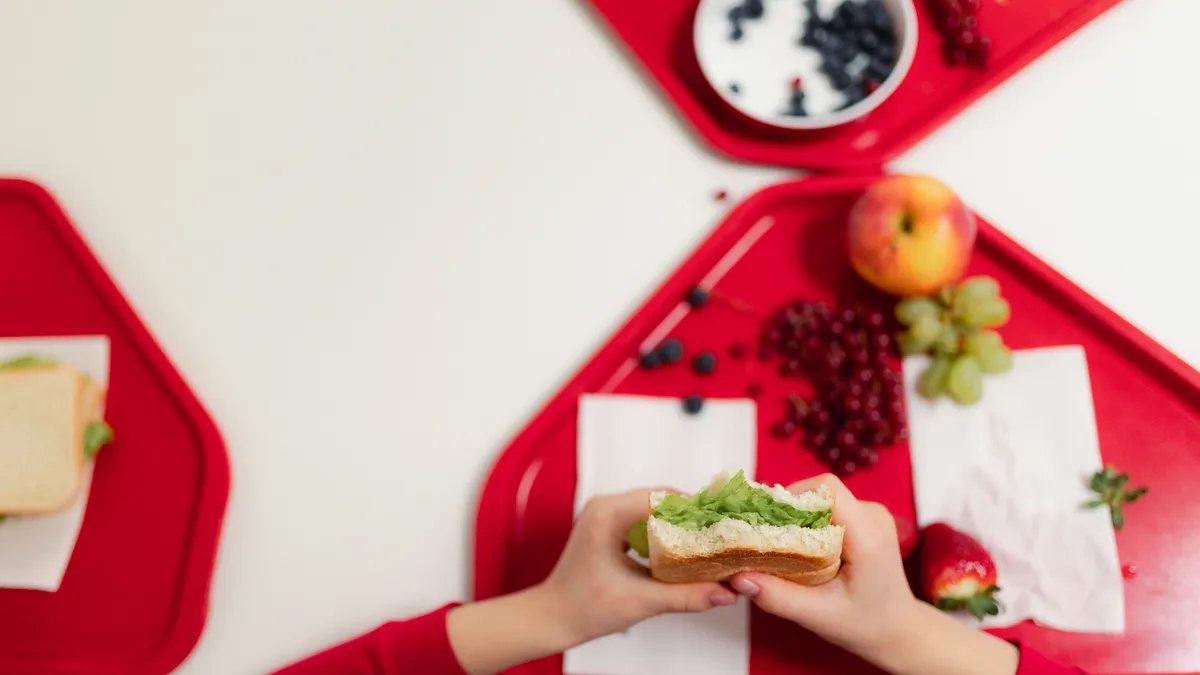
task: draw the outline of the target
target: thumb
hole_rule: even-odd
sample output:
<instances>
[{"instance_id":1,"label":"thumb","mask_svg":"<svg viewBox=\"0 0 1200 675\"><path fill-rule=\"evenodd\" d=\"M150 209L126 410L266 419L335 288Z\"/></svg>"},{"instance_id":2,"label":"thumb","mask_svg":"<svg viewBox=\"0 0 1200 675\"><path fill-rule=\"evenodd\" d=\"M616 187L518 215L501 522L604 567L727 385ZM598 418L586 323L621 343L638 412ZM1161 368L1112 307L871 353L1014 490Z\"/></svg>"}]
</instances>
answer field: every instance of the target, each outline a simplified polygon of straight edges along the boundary
<instances>
[{"instance_id":1,"label":"thumb","mask_svg":"<svg viewBox=\"0 0 1200 675\"><path fill-rule=\"evenodd\" d=\"M646 595L650 602L652 612L656 615L666 613L694 613L706 611L718 606L728 606L736 603L738 597L727 588L717 582L709 582L678 584L649 581L650 586Z\"/></svg>"},{"instance_id":2,"label":"thumb","mask_svg":"<svg viewBox=\"0 0 1200 675\"><path fill-rule=\"evenodd\" d=\"M817 596L822 592L820 588L800 585L771 575L756 573L743 573L734 577L730 584L740 594L751 599L759 608L771 614L802 624L809 615L817 610L819 603Z\"/></svg>"}]
</instances>

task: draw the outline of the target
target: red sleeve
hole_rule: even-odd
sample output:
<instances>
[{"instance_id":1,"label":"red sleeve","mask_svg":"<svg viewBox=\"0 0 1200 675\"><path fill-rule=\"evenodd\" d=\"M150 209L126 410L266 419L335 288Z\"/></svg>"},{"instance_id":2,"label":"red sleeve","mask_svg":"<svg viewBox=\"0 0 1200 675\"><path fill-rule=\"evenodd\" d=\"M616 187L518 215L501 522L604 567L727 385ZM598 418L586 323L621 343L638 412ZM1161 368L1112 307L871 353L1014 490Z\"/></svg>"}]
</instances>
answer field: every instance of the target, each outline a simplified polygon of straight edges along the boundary
<instances>
[{"instance_id":1,"label":"red sleeve","mask_svg":"<svg viewBox=\"0 0 1200 675\"><path fill-rule=\"evenodd\" d=\"M1065 666L1052 661L1039 653L1024 646L1020 646L1020 660L1016 675L1087 675L1082 670Z\"/></svg>"},{"instance_id":2,"label":"red sleeve","mask_svg":"<svg viewBox=\"0 0 1200 675\"><path fill-rule=\"evenodd\" d=\"M413 673L425 675L465 675L451 648L446 627L446 613L456 605L451 604L429 614L408 620L388 623L371 632L278 671L274 675L328 675L333 672L342 675L403 675Z\"/></svg>"}]
</instances>

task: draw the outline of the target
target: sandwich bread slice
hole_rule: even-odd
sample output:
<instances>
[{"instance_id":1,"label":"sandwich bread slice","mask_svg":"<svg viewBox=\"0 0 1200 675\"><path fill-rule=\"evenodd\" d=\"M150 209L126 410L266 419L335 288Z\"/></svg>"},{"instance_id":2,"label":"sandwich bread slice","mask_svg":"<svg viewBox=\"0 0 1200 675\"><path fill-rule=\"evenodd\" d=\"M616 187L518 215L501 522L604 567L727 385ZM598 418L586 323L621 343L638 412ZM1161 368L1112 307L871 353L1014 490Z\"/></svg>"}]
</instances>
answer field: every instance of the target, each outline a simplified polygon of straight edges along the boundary
<instances>
[{"instance_id":1,"label":"sandwich bread slice","mask_svg":"<svg viewBox=\"0 0 1200 675\"><path fill-rule=\"evenodd\" d=\"M66 507L73 501L81 485L84 465L83 438L86 420L81 419L85 402L92 397L87 393L86 381L75 369L60 366L3 370L0 374L0 514L10 515L54 512Z\"/></svg>"},{"instance_id":2,"label":"sandwich bread slice","mask_svg":"<svg viewBox=\"0 0 1200 675\"><path fill-rule=\"evenodd\" d=\"M806 585L818 585L833 579L840 568L844 529L831 523L834 504L832 492L823 486L816 491L793 495L780 485L769 486L746 479L743 472L719 474L708 487L694 495L686 496L665 492L651 493L650 514L646 526L651 575L660 581L678 583L705 581L726 581L741 572L752 571L770 574Z\"/></svg>"}]
</instances>

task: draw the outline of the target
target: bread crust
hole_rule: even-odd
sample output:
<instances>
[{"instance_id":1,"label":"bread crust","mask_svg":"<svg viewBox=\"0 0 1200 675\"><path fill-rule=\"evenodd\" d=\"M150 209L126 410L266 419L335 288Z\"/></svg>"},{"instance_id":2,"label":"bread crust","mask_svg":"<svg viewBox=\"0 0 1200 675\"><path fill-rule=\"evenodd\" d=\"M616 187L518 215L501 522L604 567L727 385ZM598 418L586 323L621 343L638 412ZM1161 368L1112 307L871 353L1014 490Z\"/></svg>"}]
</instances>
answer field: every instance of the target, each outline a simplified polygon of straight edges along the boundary
<instances>
[{"instance_id":1,"label":"bread crust","mask_svg":"<svg viewBox=\"0 0 1200 675\"><path fill-rule=\"evenodd\" d=\"M815 557L789 552L766 552L745 548L733 548L710 554L698 556L676 556L661 548L651 546L651 575L657 580L670 583L689 583L711 581L727 581L737 574L743 572L757 572L769 574L804 585L813 586L825 583L836 577L841 565L840 554L823 557Z\"/></svg>"}]
</instances>

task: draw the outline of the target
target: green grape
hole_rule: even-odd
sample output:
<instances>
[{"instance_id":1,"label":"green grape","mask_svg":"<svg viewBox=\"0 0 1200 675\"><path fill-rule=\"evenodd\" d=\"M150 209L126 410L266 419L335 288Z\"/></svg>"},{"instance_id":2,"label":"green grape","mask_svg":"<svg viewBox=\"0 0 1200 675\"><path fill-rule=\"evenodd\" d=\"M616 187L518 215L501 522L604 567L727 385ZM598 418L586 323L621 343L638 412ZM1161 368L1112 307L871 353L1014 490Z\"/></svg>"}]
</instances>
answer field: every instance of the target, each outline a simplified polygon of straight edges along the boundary
<instances>
[{"instance_id":1,"label":"green grape","mask_svg":"<svg viewBox=\"0 0 1200 675\"><path fill-rule=\"evenodd\" d=\"M963 339L963 347L964 351L977 357L988 351L993 351L998 348L1003 348L1003 341L1001 337L997 332L990 330L967 331Z\"/></svg>"},{"instance_id":2,"label":"green grape","mask_svg":"<svg viewBox=\"0 0 1200 675\"><path fill-rule=\"evenodd\" d=\"M1000 287L997 281L993 278L985 276L977 276L966 279L959 284L953 300L953 308L960 313L967 306L981 300L999 298Z\"/></svg>"},{"instance_id":3,"label":"green grape","mask_svg":"<svg viewBox=\"0 0 1200 675\"><path fill-rule=\"evenodd\" d=\"M951 361L949 357L939 356L934 359L930 365L919 377L916 387L917 392L922 396L928 399L935 399L945 393L947 381L947 376L951 367Z\"/></svg>"},{"instance_id":4,"label":"green grape","mask_svg":"<svg viewBox=\"0 0 1200 675\"><path fill-rule=\"evenodd\" d=\"M946 390L955 401L962 405L970 405L978 402L982 397L982 374L979 363L975 357L968 354L962 354L955 359L948 373L946 383Z\"/></svg>"},{"instance_id":5,"label":"green grape","mask_svg":"<svg viewBox=\"0 0 1200 675\"><path fill-rule=\"evenodd\" d=\"M1001 298L983 298L971 302L963 306L958 313L961 323L970 328L983 328L1001 326L1009 320L1011 313L1011 309L1008 302Z\"/></svg>"},{"instance_id":6,"label":"green grape","mask_svg":"<svg viewBox=\"0 0 1200 675\"><path fill-rule=\"evenodd\" d=\"M968 334L964 340L964 348L966 352L974 356L978 361L982 371L989 374L999 374L1008 371L1012 366L1012 353L1003 343L1001 336L993 330L980 330Z\"/></svg>"},{"instance_id":7,"label":"green grape","mask_svg":"<svg viewBox=\"0 0 1200 675\"><path fill-rule=\"evenodd\" d=\"M923 345L916 342L907 331L898 335L897 340L900 352L902 356L911 356L925 353L928 349L928 345Z\"/></svg>"},{"instance_id":8,"label":"green grape","mask_svg":"<svg viewBox=\"0 0 1200 675\"><path fill-rule=\"evenodd\" d=\"M628 533L629 546L643 558L649 558L648 531L648 524L646 518L632 525Z\"/></svg>"},{"instance_id":9,"label":"green grape","mask_svg":"<svg viewBox=\"0 0 1200 675\"><path fill-rule=\"evenodd\" d=\"M930 347L935 342L942 331L944 323L938 316L925 315L919 318L910 328L909 333L917 343L924 344Z\"/></svg>"},{"instance_id":10,"label":"green grape","mask_svg":"<svg viewBox=\"0 0 1200 675\"><path fill-rule=\"evenodd\" d=\"M904 326L911 326L920 318L924 316L939 316L941 309L937 303L928 298L918 297L903 300L898 303L895 309L895 316Z\"/></svg>"},{"instance_id":11,"label":"green grape","mask_svg":"<svg viewBox=\"0 0 1200 675\"><path fill-rule=\"evenodd\" d=\"M946 324L942 326L940 334L934 344L934 352L940 355L956 356L960 350L960 343L961 333L953 324Z\"/></svg>"}]
</instances>

